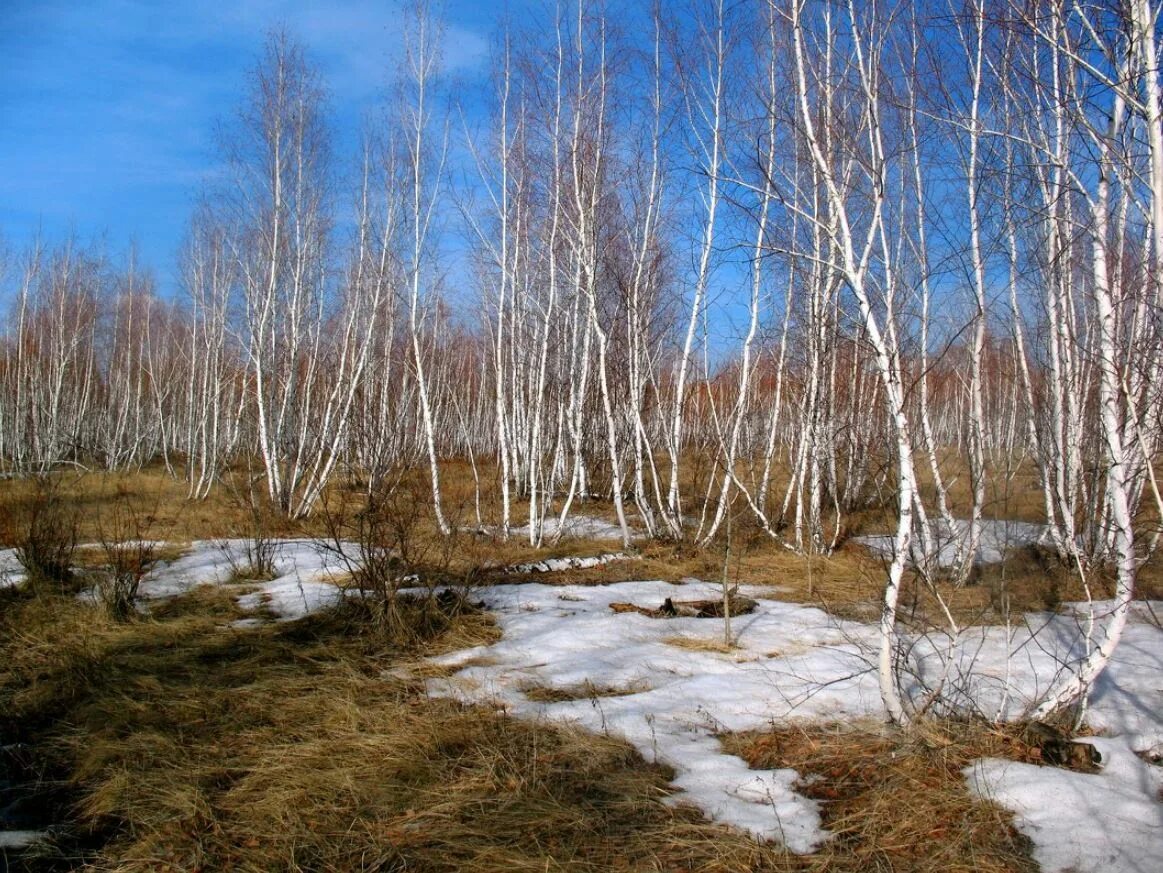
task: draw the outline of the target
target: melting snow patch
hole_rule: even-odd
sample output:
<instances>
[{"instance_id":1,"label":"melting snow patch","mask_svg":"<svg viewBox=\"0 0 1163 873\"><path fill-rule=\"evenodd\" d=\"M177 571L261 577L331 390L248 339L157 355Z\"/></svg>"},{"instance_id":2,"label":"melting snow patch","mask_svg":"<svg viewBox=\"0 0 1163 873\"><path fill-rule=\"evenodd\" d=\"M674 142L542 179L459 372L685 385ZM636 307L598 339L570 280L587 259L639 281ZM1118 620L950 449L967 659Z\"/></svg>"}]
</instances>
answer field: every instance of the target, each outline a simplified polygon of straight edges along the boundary
<instances>
[{"instance_id":1,"label":"melting snow patch","mask_svg":"<svg viewBox=\"0 0 1163 873\"><path fill-rule=\"evenodd\" d=\"M1033 841L1035 858L1046 873L1105 873L1109 871L1134 871L1148 873L1163 870L1163 807L1158 798L1163 785L1161 769L1141 761L1123 738L1090 738L1104 759L1102 769L1097 775L996 759L983 759L965 770L971 787L978 796L994 801L1015 812L1017 828Z\"/></svg>"},{"instance_id":2,"label":"melting snow patch","mask_svg":"<svg viewBox=\"0 0 1163 873\"><path fill-rule=\"evenodd\" d=\"M0 830L0 849L8 849L15 850L28 848L44 839L48 836L47 832L41 831L15 830Z\"/></svg>"},{"instance_id":3,"label":"melting snow patch","mask_svg":"<svg viewBox=\"0 0 1163 873\"><path fill-rule=\"evenodd\" d=\"M558 517L549 517L544 520L542 529L544 537L548 539L558 535L559 528L563 537L582 539L609 540L622 540L622 529L617 523L593 516L580 514L568 516L563 524ZM511 528L511 535L518 537L529 537L529 525ZM631 531L631 538L635 540L639 536Z\"/></svg>"},{"instance_id":4,"label":"melting snow patch","mask_svg":"<svg viewBox=\"0 0 1163 873\"><path fill-rule=\"evenodd\" d=\"M230 627L237 629L253 629L261 627L268 623L264 619L251 617L240 619L230 623Z\"/></svg>"},{"instance_id":5,"label":"melting snow patch","mask_svg":"<svg viewBox=\"0 0 1163 873\"><path fill-rule=\"evenodd\" d=\"M238 605L243 609L254 610L264 607L274 613L279 620L293 620L335 605L339 602L344 592L333 584L303 579L294 573L262 584L261 590L238 597Z\"/></svg>"},{"instance_id":6,"label":"melting snow patch","mask_svg":"<svg viewBox=\"0 0 1163 873\"><path fill-rule=\"evenodd\" d=\"M20 584L25 578L24 571L17 558L15 549L0 549L0 589Z\"/></svg>"},{"instance_id":7,"label":"melting snow patch","mask_svg":"<svg viewBox=\"0 0 1163 873\"><path fill-rule=\"evenodd\" d=\"M160 564L143 579L140 591L142 597L148 599L169 597L183 594L195 587L207 584L223 584L231 580L236 572L250 565L251 541L240 539L195 541L188 553L172 562ZM314 540L279 540L268 544L276 574L279 578L297 575L308 577L329 571L338 572L345 570L322 542Z\"/></svg>"},{"instance_id":8,"label":"melting snow patch","mask_svg":"<svg viewBox=\"0 0 1163 873\"><path fill-rule=\"evenodd\" d=\"M1043 541L1046 535L1045 525L1009 520L987 520L982 520L980 538L974 563L985 564L1001 562L1011 550ZM969 522L964 520L955 520L953 530L939 522L934 522L932 526L937 546L936 564L941 567L953 567L968 538ZM895 535L884 534L855 537L853 541L865 545L875 553L891 557L895 549Z\"/></svg>"},{"instance_id":9,"label":"melting snow patch","mask_svg":"<svg viewBox=\"0 0 1163 873\"><path fill-rule=\"evenodd\" d=\"M842 720L882 713L877 682L870 665L878 638L874 626L834 619L818 609L768 599L772 589L745 587L739 592L759 601L753 613L733 618L737 648L715 651L723 632L722 619L652 619L633 611L613 612L611 602L653 608L669 597L683 599L718 597L719 586L691 580L677 586L662 582L627 582L604 586L500 585L479 593L504 633L500 642L442 656L437 663L462 669L451 677L429 680L429 692L499 707L517 716L548 719L618 736L633 744L645 758L671 765L679 791L670 802L694 804L710 817L763 838L782 840L793 852L811 852L826 838L815 802L797 793L794 770L755 771L723 751L717 736L791 720ZM938 639L917 641L918 671L934 682L947 675L949 693L993 716L1018 718L1081 651L1082 627L1075 615L1031 615L1021 628L971 628L951 650ZM1131 801L1109 804L1112 827L1129 811L1158 813L1156 771L1131 753L1159 747L1163 714L1163 631L1136 611L1112 662L1091 695L1090 724L1109 733L1110 763L1099 781L1076 783L1122 789ZM620 689L619 695L557 700L523 693L531 688L566 690L583 687ZM1034 767L1045 779L1093 780L1099 777ZM1053 784L1041 800L1050 817L1059 799ZM705 648L674 645L676 639L707 642ZM1002 764L985 763L981 772L987 775ZM1151 855L1149 866L1129 869L1163 869ZM1094 817L1093 803L1076 814ZM1072 864L1086 863L1072 848ZM1109 826L1092 818L1092 829Z\"/></svg>"},{"instance_id":10,"label":"melting snow patch","mask_svg":"<svg viewBox=\"0 0 1163 873\"><path fill-rule=\"evenodd\" d=\"M349 561L354 561L354 548L345 544L350 551L345 559L332 544L316 540L279 540L271 544L276 577L272 580L254 582L258 589L239 596L238 604L247 609L267 608L280 620L292 620L333 605L344 595L338 585L349 573ZM139 594L143 600L160 599L181 595L201 585L223 585L232 579L238 569L247 567L250 543L246 540L222 540L218 541L199 541L192 544L189 553L172 562L159 564L142 581Z\"/></svg>"},{"instance_id":11,"label":"melting snow patch","mask_svg":"<svg viewBox=\"0 0 1163 873\"><path fill-rule=\"evenodd\" d=\"M717 585L691 582L678 587L664 582L629 582L606 586L504 585L482 591L486 606L494 610L505 636L499 643L452 654L436 660L450 666L468 665L453 677L429 681L431 693L498 705L515 714L568 723L626 738L646 758L671 765L679 792L670 802L694 804L711 817L765 839L782 840L793 852L812 852L825 838L816 803L793 790L797 775L793 770L751 770L741 758L724 754L718 734L765 727L774 718L831 718L866 715L880 706L875 677L869 673L864 648L872 639L868 627L836 621L820 610L762 599L753 613L733 619L739 650L724 653L681 648L666 642L676 637L721 640L722 619L676 618L660 622L634 612L614 614L609 605L621 601L652 608L668 597L713 598L721 592ZM549 702L530 700L521 690L534 686L567 689L585 686L643 690L616 696ZM794 639L803 644L797 654L778 660L763 657L779 639ZM768 593L760 587L744 590L757 599Z\"/></svg>"},{"instance_id":12,"label":"melting snow patch","mask_svg":"<svg viewBox=\"0 0 1163 873\"><path fill-rule=\"evenodd\" d=\"M670 597L680 601L721 597L720 586L686 579L679 585L655 581L596 586L500 585L479 592L504 633L501 641L434 659L460 672L428 683L430 692L479 703L492 703L516 715L567 723L623 737L646 758L671 765L679 791L669 802L695 804L710 817L763 838L782 840L793 852L812 852L826 837L815 802L798 794L794 770L750 770L742 759L724 754L718 736L789 720L843 720L882 712L872 668L878 633L872 625L841 621L815 608L770 600L775 589L745 585L739 592L758 601L755 611L732 618L736 648L716 651L723 634L723 619L680 617L663 620L609 608L615 602L653 610ZM1137 603L1110 664L1093 688L1088 723L1107 736L1092 740L1103 756L1103 771L1093 775L999 760L980 761L966 771L972 790L1013 810L1045 869L1163 871L1161 769L1139 758L1163 753L1163 632L1156 618L1160 604ZM1085 653L1083 619L1076 613L1030 615L1022 626L967 629L953 646L935 636L916 640L914 670L934 683L947 677L946 693L957 703L998 718L1017 718ZM272 543L276 578L236 590L242 607L268 609L280 620L290 620L337 603L355 551L341 556L332 545L313 540L282 540ZM246 540L193 542L188 555L156 566L142 581L143 600L176 596L204 584L227 584L248 559ZM1003 553L1004 545L1037 540L1037 526L991 522L981 556ZM566 690L586 687L621 690L616 696L552 699L524 693L533 687ZM17 584L23 576L13 550L0 550L0 586ZM560 560L565 570L615 556ZM253 616L236 624L243 628L261 620ZM1100 615L1110 604L1095 603Z\"/></svg>"}]
</instances>

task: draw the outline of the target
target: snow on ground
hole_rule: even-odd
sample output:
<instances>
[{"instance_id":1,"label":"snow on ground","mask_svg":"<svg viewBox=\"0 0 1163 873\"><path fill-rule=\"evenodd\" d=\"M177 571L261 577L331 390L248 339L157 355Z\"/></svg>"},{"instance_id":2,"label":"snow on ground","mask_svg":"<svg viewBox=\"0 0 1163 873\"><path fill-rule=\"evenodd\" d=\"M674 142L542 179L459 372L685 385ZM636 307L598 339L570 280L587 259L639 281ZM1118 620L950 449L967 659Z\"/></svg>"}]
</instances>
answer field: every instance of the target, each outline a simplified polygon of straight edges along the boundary
<instances>
[{"instance_id":1,"label":"snow on ground","mask_svg":"<svg viewBox=\"0 0 1163 873\"><path fill-rule=\"evenodd\" d=\"M0 549L0 588L3 588L16 585L23 581L25 575L13 549Z\"/></svg>"},{"instance_id":2,"label":"snow on ground","mask_svg":"<svg viewBox=\"0 0 1163 873\"><path fill-rule=\"evenodd\" d=\"M257 589L238 598L239 605L245 609L267 608L278 620L292 620L337 603L343 594L337 584L349 574L349 565L333 546L317 540L278 540L271 543L276 578L254 583ZM180 595L200 585L225 583L250 564L247 540L195 541L187 554L172 562L160 563L143 579L139 593L145 601ZM354 548L348 546L350 556L354 559Z\"/></svg>"},{"instance_id":3,"label":"snow on ground","mask_svg":"<svg viewBox=\"0 0 1163 873\"><path fill-rule=\"evenodd\" d=\"M608 607L615 601L656 608L667 596L678 600L717 597L720 588L706 583L625 582L606 586L504 585L481 592L486 605L496 613L504 636L499 642L438 658L436 662L461 669L450 677L430 681L429 692L498 706L516 715L568 723L625 738L648 760L659 760L675 769L676 802L691 802L712 818L767 839L779 839L795 852L810 852L826 838L815 803L796 793L793 770L753 771L741 759L724 754L716 735L792 720L844 720L882 712L876 678L870 667L877 636L872 626L838 620L817 609L768 599L772 590L746 586L741 592L758 600L756 612L732 619L739 648L728 652L689 649L690 642L716 643L723 634L722 619L653 619L637 613L615 613ZM1048 767L1015 770L986 762L973 778L980 791L1012 809L1026 828L1025 785L1052 804L1057 780L1102 779L1137 803L1089 804L1083 812L1093 829L1116 833L1127 811L1159 810L1157 769L1143 763L1131 752L1163 747L1163 633L1144 608L1137 609L1112 664L1094 689L1090 724L1110 733L1111 765L1099 778ZM1080 653L1077 615L1029 615L1029 625L1010 631L1000 627L970 629L949 653L938 638L921 644L921 675L932 680L942 673L941 658L950 658L949 690L972 696L985 714L1017 717L1053 682L1064 662ZM1128 869L1163 869L1155 860L1160 846L1132 842L1125 850ZM579 700L537 702L523 692L541 686L576 691ZM1069 854L1080 873L1095 869L1084 854ZM1005 773L1021 774L1012 792ZM1031 836L1040 847L1043 837L1030 826Z\"/></svg>"},{"instance_id":4,"label":"snow on ground","mask_svg":"<svg viewBox=\"0 0 1163 873\"><path fill-rule=\"evenodd\" d=\"M1096 683L1087 717L1090 726L1106 735L1088 739L1102 755L1101 772L1091 774L996 759L981 760L965 770L972 791L1015 812L1017 827L1034 842L1036 860L1046 872L1101 873L1108 871L1163 871L1163 769L1158 763L1163 754L1163 634L1156 618L1159 604L1134 603L1131 619L1110 665ZM1042 627L1058 638L1074 621L1060 615ZM990 653L996 662L1003 660L995 649ZM1044 664L1040 676L1050 673ZM1110 604L1098 603L1100 612Z\"/></svg>"},{"instance_id":5,"label":"snow on ground","mask_svg":"<svg viewBox=\"0 0 1163 873\"><path fill-rule=\"evenodd\" d=\"M130 539L112 542L109 547L117 549L152 549L163 548L171 544L167 541L163 540ZM93 551L106 549L106 545L102 543L84 543L77 546L77 550L88 550Z\"/></svg>"},{"instance_id":6,"label":"snow on ground","mask_svg":"<svg viewBox=\"0 0 1163 873\"><path fill-rule=\"evenodd\" d=\"M1085 657L1084 632L1086 604L1071 604L1061 613L1032 613L1008 630L1005 626L965 627L951 652L945 636L937 633L916 642L917 672L931 688L945 676L944 697L989 719L1012 720L1020 718L1064 674L1067 667ZM1132 606L1130 619L1112 660L1092 690L1086 721L1097 730L1126 737L1136 751L1163 749L1163 654L1163 632L1154 616L1161 605L1142 601ZM1114 604L1108 601L1094 602L1096 633L1105 623Z\"/></svg>"},{"instance_id":7,"label":"snow on ground","mask_svg":"<svg viewBox=\"0 0 1163 873\"><path fill-rule=\"evenodd\" d=\"M262 583L260 590L238 598L238 604L242 609L257 610L264 608L274 614L279 621L291 621L337 604L343 596L343 591L333 583L302 578L298 573L289 573L274 580Z\"/></svg>"},{"instance_id":8,"label":"snow on ground","mask_svg":"<svg viewBox=\"0 0 1163 873\"><path fill-rule=\"evenodd\" d=\"M1041 542L1046 535L1046 526L1038 524L1009 520L994 520L984 519L981 523L981 532L975 563L982 564L1001 562L1010 551L1024 546ZM955 565L959 553L968 538L969 522L965 520L954 520L953 531L938 521L931 524L937 543L937 565L941 567L951 567ZM895 549L895 534L861 536L854 538L854 542L864 545L875 553L891 557Z\"/></svg>"},{"instance_id":9,"label":"snow on ground","mask_svg":"<svg viewBox=\"0 0 1163 873\"><path fill-rule=\"evenodd\" d=\"M543 523L543 537L548 540L555 536L560 528L562 537L569 538L604 540L622 540L621 527L616 523L594 516L583 514L570 514L562 525L558 517L554 516L547 517ZM510 529L511 536L519 537L529 537L529 524ZM631 539L638 539L638 534L631 529Z\"/></svg>"},{"instance_id":10,"label":"snow on ground","mask_svg":"<svg viewBox=\"0 0 1163 873\"><path fill-rule=\"evenodd\" d=\"M861 640L869 640L868 628L838 622L819 610L763 599L755 613L733 618L740 649L726 654L682 648L665 641L674 638L712 641L722 635L722 620L685 618L658 621L636 613L613 614L608 605L620 601L655 608L667 597L694 599L718 596L719 586L703 583L628 582L605 586L504 585L482 591L486 606L495 611L505 636L496 644L447 655L438 662L465 668L450 678L432 681L429 691L471 701L492 702L519 716L543 717L617 735L633 743L646 758L663 762L675 769L676 802L692 802L714 818L768 839L779 839L796 852L811 852L823 838L817 804L792 790L797 774L791 770L755 771L739 758L724 755L716 734L763 727L776 717L840 718L866 714L880 707L875 678L869 675ZM630 691L618 696L587 696L582 690L581 699L554 703L532 702L522 691L537 684L565 690L588 687L600 694L607 689ZM762 589L743 589L748 596L762 595Z\"/></svg>"},{"instance_id":11,"label":"snow on ground","mask_svg":"<svg viewBox=\"0 0 1163 873\"><path fill-rule=\"evenodd\" d=\"M1090 739L1102 756L1102 771L1090 774L999 759L982 759L965 770L972 791L1015 812L1018 829L1033 841L1035 858L1045 873L1098 873L1108 871L1152 873L1163 870L1163 806L1158 797L1163 787L1163 768L1145 762L1130 750L1124 737Z\"/></svg>"},{"instance_id":12,"label":"snow on ground","mask_svg":"<svg viewBox=\"0 0 1163 873\"><path fill-rule=\"evenodd\" d=\"M9 831L0 831L0 850L9 849L14 850L27 848L44 839L49 835L46 831L11 830Z\"/></svg>"},{"instance_id":13,"label":"snow on ground","mask_svg":"<svg viewBox=\"0 0 1163 873\"><path fill-rule=\"evenodd\" d=\"M827 838L815 802L798 794L794 769L750 770L742 759L724 754L717 736L788 721L843 720L882 713L873 663L878 635L872 625L839 620L815 608L774 600L776 587L743 586L741 593L759 601L755 612L731 619L737 646L728 652L714 649L724 633L722 619L655 619L633 612L614 613L609 604L622 601L653 609L665 601L719 597L719 586L686 579L678 585L649 580L600 586L500 585L478 591L504 632L501 641L435 659L460 671L429 683L431 693L499 706L516 715L562 722L623 737L647 759L666 763L675 771L673 803L692 803L714 819L806 854ZM1087 721L1106 736L1093 740L1105 760L1100 774L1086 774L1001 760L980 761L965 771L969 789L1014 811L1018 827L1034 841L1037 859L1047 871L1163 870L1163 777L1155 761L1163 754L1163 636L1157 616L1162 604L1135 603L1120 647L1094 689ZM1083 655L1081 615L1067 611L1061 614L1033 614L1014 627L969 628L953 646L936 635L917 643L918 674L931 684L944 675L946 693L959 703L973 702L986 717L1017 718L1052 685L1067 663ZM239 605L290 620L338 602L349 563L318 540L281 540L273 543L276 578L238 590ZM142 581L142 600L176 596L203 584L226 584L249 562L246 540L194 542L184 557L157 565ZM22 574L11 550L0 550L0 585L17 583ZM571 691L577 699L540 703L525 694L535 686ZM532 565L564 570L614 558L608 555L592 559L552 559ZM258 615L237 622L240 629L263 623ZM995 529L989 549L1001 543ZM1099 615L1111 604L1095 603Z\"/></svg>"}]
</instances>

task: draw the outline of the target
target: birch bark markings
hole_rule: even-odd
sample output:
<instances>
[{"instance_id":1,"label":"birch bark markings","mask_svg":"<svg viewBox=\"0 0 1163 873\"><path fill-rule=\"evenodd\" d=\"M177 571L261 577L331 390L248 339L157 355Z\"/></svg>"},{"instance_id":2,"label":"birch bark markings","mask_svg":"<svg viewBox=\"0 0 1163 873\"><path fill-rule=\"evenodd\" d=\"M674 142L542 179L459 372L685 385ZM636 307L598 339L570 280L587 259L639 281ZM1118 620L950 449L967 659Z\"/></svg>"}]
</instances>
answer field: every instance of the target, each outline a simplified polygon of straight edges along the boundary
<instances>
[{"instance_id":1,"label":"birch bark markings","mask_svg":"<svg viewBox=\"0 0 1163 873\"><path fill-rule=\"evenodd\" d=\"M865 101L860 118L863 129L854 133L867 135L871 152L867 165L872 187L870 213L862 242L858 239L849 216L848 202L829 158L822 149L816 129L804 44L802 0L793 0L791 18L800 119L810 155L825 187L829 212L836 220L835 244L838 261L834 264L857 299L865 331L874 352L876 368L884 389L887 411L894 424L898 474L897 489L898 522L893 555L885 587L880 625L881 638L878 667L881 694L888 716L895 722L906 722L909 717L899 683L896 616L901 580L911 544L916 488L912 457L913 449L898 366L895 362L899 351L889 345L866 286L869 262L879 234L884 204L884 155L880 140L877 93L871 65L874 59L867 57L854 4L848 3L849 23L859 69L860 87ZM825 102L831 99L829 75L816 76L816 101ZM836 37L828 20L822 37L830 42Z\"/></svg>"},{"instance_id":2,"label":"birch bark markings","mask_svg":"<svg viewBox=\"0 0 1163 873\"><path fill-rule=\"evenodd\" d=\"M647 386L652 377L651 333L653 304L657 295L657 271L652 263L658 251L657 229L660 221L662 191L664 184L661 151L661 127L663 110L661 44L662 25L657 7L653 14L654 34L652 64L652 93L650 106L649 161L648 179L632 211L629 244L633 252L626 318L630 410L633 418L633 448L634 498L647 535L652 538L658 534L655 508L662 505L659 482L652 441L648 431L644 408ZM647 490L647 475L653 484L653 493Z\"/></svg>"},{"instance_id":3,"label":"birch bark markings","mask_svg":"<svg viewBox=\"0 0 1163 873\"><path fill-rule=\"evenodd\" d=\"M168 307L99 258L74 249L32 253L0 360L0 453L6 466L34 470L65 461L127 467L154 460L185 467L191 496L203 496L226 465L250 453L262 458L269 496L291 515L307 512L344 465L375 489L392 470L426 473L438 526L447 532L440 464L466 455L479 482L481 458L497 458L501 536L528 496L529 542L540 547L548 516L564 521L586 501L606 498L628 543L632 499L647 535L684 536L683 510L709 522L693 538L713 546L738 489L763 530L802 551L828 551L826 514L835 509L832 546L845 529L847 512L880 487L895 501L897 551L887 573L880 659L886 705L899 721L910 714L896 681L895 604L908 555L926 564L935 550L915 465L932 472L941 522L969 513L963 576L982 536L988 463L1033 456L1051 541L1064 560L1116 563L1122 597L1132 590L1140 503L1159 452L1163 370L1157 314L1163 303L1163 172L1157 0L1101 8L1064 2L1004 9L976 0L959 7L961 63L947 104L928 101L918 80L925 50L957 48L948 20L894 15L869 4L768 3L769 45L741 37L754 20L720 0L678 16L656 7L654 39L623 37L595 4L562 4L544 31L506 39L489 160L490 216L469 216L486 256L488 330L464 330L435 278L450 143L439 133L436 35L427 21L413 30L388 165L365 170L350 250L339 249L318 83L288 43L276 44L259 84L232 194L190 244L186 307ZM969 305L964 337L938 313L952 298ZM950 456L969 466L970 493L952 491ZM952 289L937 271L957 260L967 265L965 285ZM728 348L712 338L735 315L746 322ZM664 61L658 33L675 28L675 53ZM1008 319L1008 345L988 339ZM745 250L751 273L728 263ZM992 186L995 159L1008 171Z\"/></svg>"},{"instance_id":4,"label":"birch bark markings","mask_svg":"<svg viewBox=\"0 0 1163 873\"><path fill-rule=\"evenodd\" d=\"M761 292L764 286L763 256L767 243L768 221L774 194L773 183L776 173L777 136L776 119L777 82L776 77L776 32L774 16L769 13L767 24L769 56L767 60L766 93L764 97L766 124L766 147L761 167L760 199L750 266L750 291L747 332L742 343L735 397L728 420L729 433L726 440L718 439L723 469L714 517L699 543L704 548L713 541L728 511L731 488L738 482L736 467L740 438L750 395L753 372L753 345L759 329ZM771 530L759 513L760 522L766 529Z\"/></svg>"},{"instance_id":5,"label":"birch bark markings","mask_svg":"<svg viewBox=\"0 0 1163 873\"><path fill-rule=\"evenodd\" d=\"M409 325L414 371L430 477L434 513L439 530L446 536L451 533L451 527L444 514L440 482L439 462L435 441L435 427L424 355L421 347L422 297L426 274L429 269L427 245L440 193L440 182L447 153L447 134L437 147L435 168L431 168L429 88L438 67L438 33L432 32L435 26L423 8L415 11L414 31L406 41L406 87L411 92L401 108L405 127L408 164L408 219L411 241L406 263L409 292Z\"/></svg>"},{"instance_id":6,"label":"birch bark markings","mask_svg":"<svg viewBox=\"0 0 1163 873\"><path fill-rule=\"evenodd\" d=\"M984 436L985 418L981 369L986 325L985 261L982 249L978 180L981 127L980 119L984 68L985 13L983 0L976 0L971 11L971 31L967 36L960 27L962 45L970 61L970 84L972 95L967 123L969 144L966 162L966 187L975 309L973 342L970 355L969 466L972 495L972 502L967 536L959 560L958 577L963 582L967 580L978 552L985 495L985 479Z\"/></svg>"},{"instance_id":7,"label":"birch bark markings","mask_svg":"<svg viewBox=\"0 0 1163 873\"><path fill-rule=\"evenodd\" d=\"M1160 120L1158 62L1152 31L1159 12L1141 0L1132 3L1111 42L1103 42L1094 23L1080 10L1075 10L1087 35L1094 38L1110 68L1102 71L1082 54L1082 49L1065 40L1052 46L1069 60L1075 124L1097 154L1093 194L1081 175L1072 178L1086 202L1093 225L1090 233L1091 289L1098 337L1095 350L1098 366L1098 415L1105 472L1104 505L1100 523L1112 545L1117 572L1114 604L1098 641L1091 646L1079 664L1049 692L1032 714L1039 719L1085 702L1089 690L1106 667L1125 627L1134 593L1138 565L1133 524L1132 495L1141 490L1145 472L1128 464L1126 435L1135 430L1133 392L1127 392L1122 360L1138 351L1127 341L1124 314L1141 294L1151 295L1156 288L1118 289L1113 284L1109 250L1114 242L1112 220L1119 221L1111 198L1132 196L1124 187L1130 176L1120 171L1116 149L1134 110L1152 130L1147 131L1151 253L1155 268L1159 267L1159 244L1163 237L1163 133L1157 128ZM1096 114L1086 99L1091 85L1110 95L1110 109ZM1053 30L1048 38L1058 39L1063 31Z\"/></svg>"},{"instance_id":8,"label":"birch bark markings","mask_svg":"<svg viewBox=\"0 0 1163 873\"><path fill-rule=\"evenodd\" d=\"M714 23L710 30L706 93L684 94L690 133L694 140L706 186L703 201L705 212L702 224L701 243L684 339L678 363L667 445L670 464L670 474L664 518L673 537L680 540L683 530L682 507L679 486L680 455L682 451L687 384L696 334L710 277L721 193L720 184L724 130L724 78L727 44L724 0L714 0Z\"/></svg>"},{"instance_id":9,"label":"birch bark markings","mask_svg":"<svg viewBox=\"0 0 1163 873\"><path fill-rule=\"evenodd\" d=\"M328 223L325 199L327 145L320 85L302 52L285 34L271 36L232 151L235 193L233 222L241 233L230 240L240 267L247 336L246 343L260 455L263 461L269 500L291 515L301 512L297 500L305 448L302 427L313 413L309 377L318 363Z\"/></svg>"}]
</instances>

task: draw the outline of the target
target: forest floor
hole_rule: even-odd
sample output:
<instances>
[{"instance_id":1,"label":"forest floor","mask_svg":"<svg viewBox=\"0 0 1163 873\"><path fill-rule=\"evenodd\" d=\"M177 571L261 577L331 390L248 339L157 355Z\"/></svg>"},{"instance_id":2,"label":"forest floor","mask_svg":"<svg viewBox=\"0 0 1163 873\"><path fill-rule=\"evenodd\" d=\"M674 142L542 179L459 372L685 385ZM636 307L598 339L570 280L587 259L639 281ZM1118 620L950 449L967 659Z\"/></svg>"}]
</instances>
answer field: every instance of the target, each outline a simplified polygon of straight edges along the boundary
<instances>
[{"instance_id":1,"label":"forest floor","mask_svg":"<svg viewBox=\"0 0 1163 873\"><path fill-rule=\"evenodd\" d=\"M261 519L228 497L191 505L167 476L145 475L69 483L82 542L108 540L112 508L129 493L138 507L133 533L156 542L136 613L127 621L112 621L85 592L104 557L100 547L78 550L79 573L71 590L29 590L10 551L0 557L0 868L39 870L1037 870L1163 870L1163 777L1150 755L1163 749L1163 642L1157 568L1147 567L1127 637L1088 714L1102 767L1045 767L1025 727L994 722L998 712L1012 718L1048 682L1075 642L1081 585L1037 548L1024 546L976 571L974 584L940 589L966 633L955 655L957 682L973 674L984 719L931 719L907 732L883 726L872 662L884 558L851 540L829 558L797 556L740 525L729 551L640 542L626 554L618 543L574 535L542 550L469 531L440 546L427 531L412 531L418 575L396 618L409 634L388 633L354 589L342 526ZM910 631L930 631L939 613L931 591L912 579L901 612ZM726 640L723 616L682 614L681 603L721 598L724 578L741 603ZM20 484L2 483L0 512L17 519L30 495ZM245 570L257 536L273 553L272 571L258 578ZM610 508L593 502L579 512L608 522ZM1109 580L1095 576L1092 595L1109 596Z\"/></svg>"}]
</instances>

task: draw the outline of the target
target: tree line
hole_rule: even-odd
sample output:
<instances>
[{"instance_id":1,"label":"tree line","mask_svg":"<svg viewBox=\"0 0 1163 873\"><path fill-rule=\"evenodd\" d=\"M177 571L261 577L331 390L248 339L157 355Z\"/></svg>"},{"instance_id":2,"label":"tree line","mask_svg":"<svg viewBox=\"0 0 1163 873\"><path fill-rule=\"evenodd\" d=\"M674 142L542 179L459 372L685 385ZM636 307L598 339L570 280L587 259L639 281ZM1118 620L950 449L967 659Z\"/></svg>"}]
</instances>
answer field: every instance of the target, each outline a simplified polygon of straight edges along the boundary
<instances>
[{"instance_id":1,"label":"tree line","mask_svg":"<svg viewBox=\"0 0 1163 873\"><path fill-rule=\"evenodd\" d=\"M12 305L0 350L0 464L19 472L71 463L121 469L161 461L202 498L240 458L257 461L269 500L293 517L310 514L336 476L379 487L401 470L424 471L437 525L450 531L440 476L451 459L464 460L497 498L494 524L503 537L520 520L535 546L586 499L611 500L627 546L634 526L652 537L712 543L737 505L768 536L802 553L830 553L843 539L849 517L888 495L896 519L894 556L887 571L880 672L889 714L907 721L910 703L899 682L896 601L907 564L924 569L962 518L955 578L968 578L996 479L1030 468L1051 549L1081 569L1103 561L1117 567L1116 607L1073 674L1046 698L1047 711L1079 697L1108 659L1125 621L1138 566L1156 546L1163 506L1155 471L1163 419L1163 118L1160 106L1160 6L1156 0L956 0L935 4L794 0L733 4L715 0L613 9L585 0L565 0L497 33L483 113L459 107L441 67L441 25L421 7L408 16L399 75L354 156L336 155L326 87L303 47L284 32L270 37L220 145L225 178L208 184L189 222L177 298L158 296L149 273L74 242L38 243L11 261ZM463 270L447 269L452 240L465 250Z\"/></svg>"}]
</instances>

